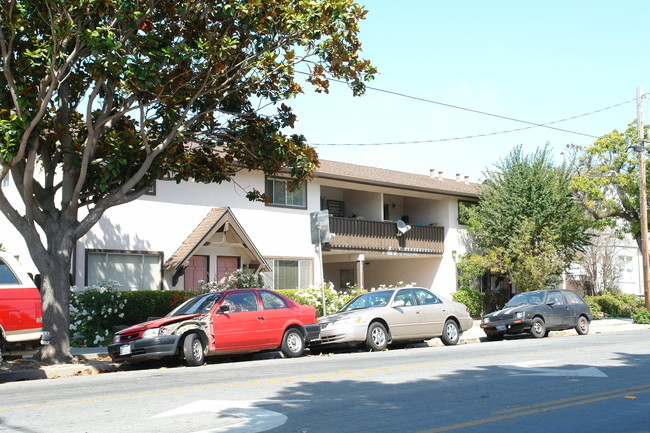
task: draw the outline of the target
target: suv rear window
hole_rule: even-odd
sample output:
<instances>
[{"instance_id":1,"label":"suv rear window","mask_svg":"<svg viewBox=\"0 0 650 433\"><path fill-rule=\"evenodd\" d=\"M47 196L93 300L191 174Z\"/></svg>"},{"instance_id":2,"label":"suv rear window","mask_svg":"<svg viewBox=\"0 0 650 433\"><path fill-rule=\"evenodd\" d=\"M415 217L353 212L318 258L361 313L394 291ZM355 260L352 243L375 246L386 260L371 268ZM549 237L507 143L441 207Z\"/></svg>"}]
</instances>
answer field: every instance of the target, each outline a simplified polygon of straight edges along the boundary
<instances>
[{"instance_id":1,"label":"suv rear window","mask_svg":"<svg viewBox=\"0 0 650 433\"><path fill-rule=\"evenodd\" d=\"M11 269L6 263L6 262L0 259L0 284L20 284L18 279Z\"/></svg>"}]
</instances>

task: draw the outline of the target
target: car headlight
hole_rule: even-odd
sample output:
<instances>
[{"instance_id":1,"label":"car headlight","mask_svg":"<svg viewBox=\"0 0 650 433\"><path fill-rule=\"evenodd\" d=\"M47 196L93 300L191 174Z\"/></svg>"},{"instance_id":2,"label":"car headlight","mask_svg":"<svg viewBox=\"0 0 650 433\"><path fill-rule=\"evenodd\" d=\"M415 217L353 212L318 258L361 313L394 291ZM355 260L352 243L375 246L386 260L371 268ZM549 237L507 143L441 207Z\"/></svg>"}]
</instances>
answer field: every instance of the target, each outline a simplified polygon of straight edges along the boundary
<instances>
[{"instance_id":1,"label":"car headlight","mask_svg":"<svg viewBox=\"0 0 650 433\"><path fill-rule=\"evenodd\" d=\"M515 318L518 319L523 319L524 313L522 312L518 312L515 314Z\"/></svg>"},{"instance_id":2,"label":"car headlight","mask_svg":"<svg viewBox=\"0 0 650 433\"><path fill-rule=\"evenodd\" d=\"M120 341L120 335L114 335L113 339L113 343L119 343Z\"/></svg>"},{"instance_id":3,"label":"car headlight","mask_svg":"<svg viewBox=\"0 0 650 433\"><path fill-rule=\"evenodd\" d=\"M490 318L488 317L484 317L483 319L483 323L490 323Z\"/></svg>"},{"instance_id":4,"label":"car headlight","mask_svg":"<svg viewBox=\"0 0 650 433\"><path fill-rule=\"evenodd\" d=\"M144 331L142 335L142 338L151 338L160 335L160 328L152 328Z\"/></svg>"},{"instance_id":5,"label":"car headlight","mask_svg":"<svg viewBox=\"0 0 650 433\"><path fill-rule=\"evenodd\" d=\"M354 318L347 318L339 320L332 322L332 326L335 327L342 327L351 326L355 324L363 322L362 321L362 317L358 317Z\"/></svg>"}]
</instances>

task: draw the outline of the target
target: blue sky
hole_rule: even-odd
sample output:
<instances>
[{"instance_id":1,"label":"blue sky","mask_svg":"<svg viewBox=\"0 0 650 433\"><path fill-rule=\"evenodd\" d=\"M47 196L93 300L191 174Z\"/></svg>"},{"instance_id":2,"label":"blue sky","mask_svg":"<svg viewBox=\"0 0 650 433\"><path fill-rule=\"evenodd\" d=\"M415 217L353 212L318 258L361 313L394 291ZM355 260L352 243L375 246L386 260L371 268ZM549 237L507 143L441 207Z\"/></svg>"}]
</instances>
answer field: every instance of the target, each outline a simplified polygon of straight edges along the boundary
<instances>
[{"instance_id":1,"label":"blue sky","mask_svg":"<svg viewBox=\"0 0 650 433\"><path fill-rule=\"evenodd\" d=\"M636 118L635 89L640 85L644 92L650 92L650 54L648 49L650 10L650 1L522 1L369 0L362 3L369 12L362 26L363 57L371 59L380 72L368 86L432 101L541 124L577 116L629 101L615 108L551 125L555 127L598 137L614 129L622 130ZM475 181L520 143L528 154L548 143L559 160L566 144L589 145L595 138L538 127L504 134L495 133L529 126L525 124L372 90L357 99L344 84L331 83L329 95L314 94L306 84L306 93L289 102L298 116L296 132L304 134L322 158L422 174L443 171L445 177L452 178L458 173ZM425 143L382 145L324 145L405 142L430 141ZM650 124L650 99L645 99L645 122ZM456 140L447 139L485 134L489 136Z\"/></svg>"}]
</instances>

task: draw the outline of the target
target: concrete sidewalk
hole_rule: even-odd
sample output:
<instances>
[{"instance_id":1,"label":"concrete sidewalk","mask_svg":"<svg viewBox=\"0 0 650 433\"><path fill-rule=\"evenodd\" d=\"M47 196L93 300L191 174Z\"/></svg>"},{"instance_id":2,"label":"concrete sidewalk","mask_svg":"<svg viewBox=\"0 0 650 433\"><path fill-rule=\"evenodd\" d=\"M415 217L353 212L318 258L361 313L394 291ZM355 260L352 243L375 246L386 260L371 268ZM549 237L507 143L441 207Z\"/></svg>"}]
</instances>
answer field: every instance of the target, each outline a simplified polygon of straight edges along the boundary
<instances>
[{"instance_id":1,"label":"concrete sidewalk","mask_svg":"<svg viewBox=\"0 0 650 433\"><path fill-rule=\"evenodd\" d=\"M74 364L41 365L37 362L30 359L24 359L0 364L0 383L25 380L53 378L106 373L119 371L121 364L112 362L105 347L96 347L94 348L73 348L72 353L78 358L79 362ZM633 324L632 319L622 318L608 318L592 321L590 325L590 334L645 330L650 330L650 325ZM480 327L480 321L476 320L471 329L465 332L461 337L460 344L471 344L486 341L484 332ZM554 331L550 333L549 337L568 335L577 335L573 329L564 331ZM437 337L429 342L430 346L443 345Z\"/></svg>"}]
</instances>

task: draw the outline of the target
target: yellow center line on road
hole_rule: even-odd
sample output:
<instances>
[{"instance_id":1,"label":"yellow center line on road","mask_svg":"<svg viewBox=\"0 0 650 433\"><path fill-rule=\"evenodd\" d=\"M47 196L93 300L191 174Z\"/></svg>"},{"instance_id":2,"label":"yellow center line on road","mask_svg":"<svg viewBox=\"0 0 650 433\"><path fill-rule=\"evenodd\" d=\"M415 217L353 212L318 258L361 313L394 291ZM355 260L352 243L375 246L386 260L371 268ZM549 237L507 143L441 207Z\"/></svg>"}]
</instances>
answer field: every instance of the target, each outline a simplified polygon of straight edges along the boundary
<instances>
[{"instance_id":1,"label":"yellow center line on road","mask_svg":"<svg viewBox=\"0 0 650 433\"><path fill-rule=\"evenodd\" d=\"M129 394L107 397L101 397L79 400L67 401L15 407L0 408L0 412L24 410L47 407L71 405L125 399L156 396L236 387L257 386L327 379L337 379L343 376L359 376L369 374L422 369L447 365L454 365L508 358L528 357L544 354L591 350L606 347L619 347L639 344L637 343L617 343L579 348L529 352L518 354L501 354L482 357L461 359L409 365L402 365L390 367L382 367L349 371L339 370L333 372L291 377L224 384L214 384L202 386L170 390Z\"/></svg>"},{"instance_id":2,"label":"yellow center line on road","mask_svg":"<svg viewBox=\"0 0 650 433\"><path fill-rule=\"evenodd\" d=\"M419 433L438 433L467 428L525 416L587 404L618 398L624 398L632 395L650 392L650 385L615 390L601 393L543 403L505 411L493 412L493 414L497 414L502 413L503 415L452 425L418 432ZM514 411L516 413L506 413Z\"/></svg>"},{"instance_id":3,"label":"yellow center line on road","mask_svg":"<svg viewBox=\"0 0 650 433\"><path fill-rule=\"evenodd\" d=\"M647 392L650 385L643 385L641 386L609 391L587 395L563 399L544 403L540 403L522 407L492 412L493 415L505 414L525 410L532 409L575 401L580 400L611 395L611 394L628 393L628 394L635 391L642 392Z\"/></svg>"}]
</instances>

